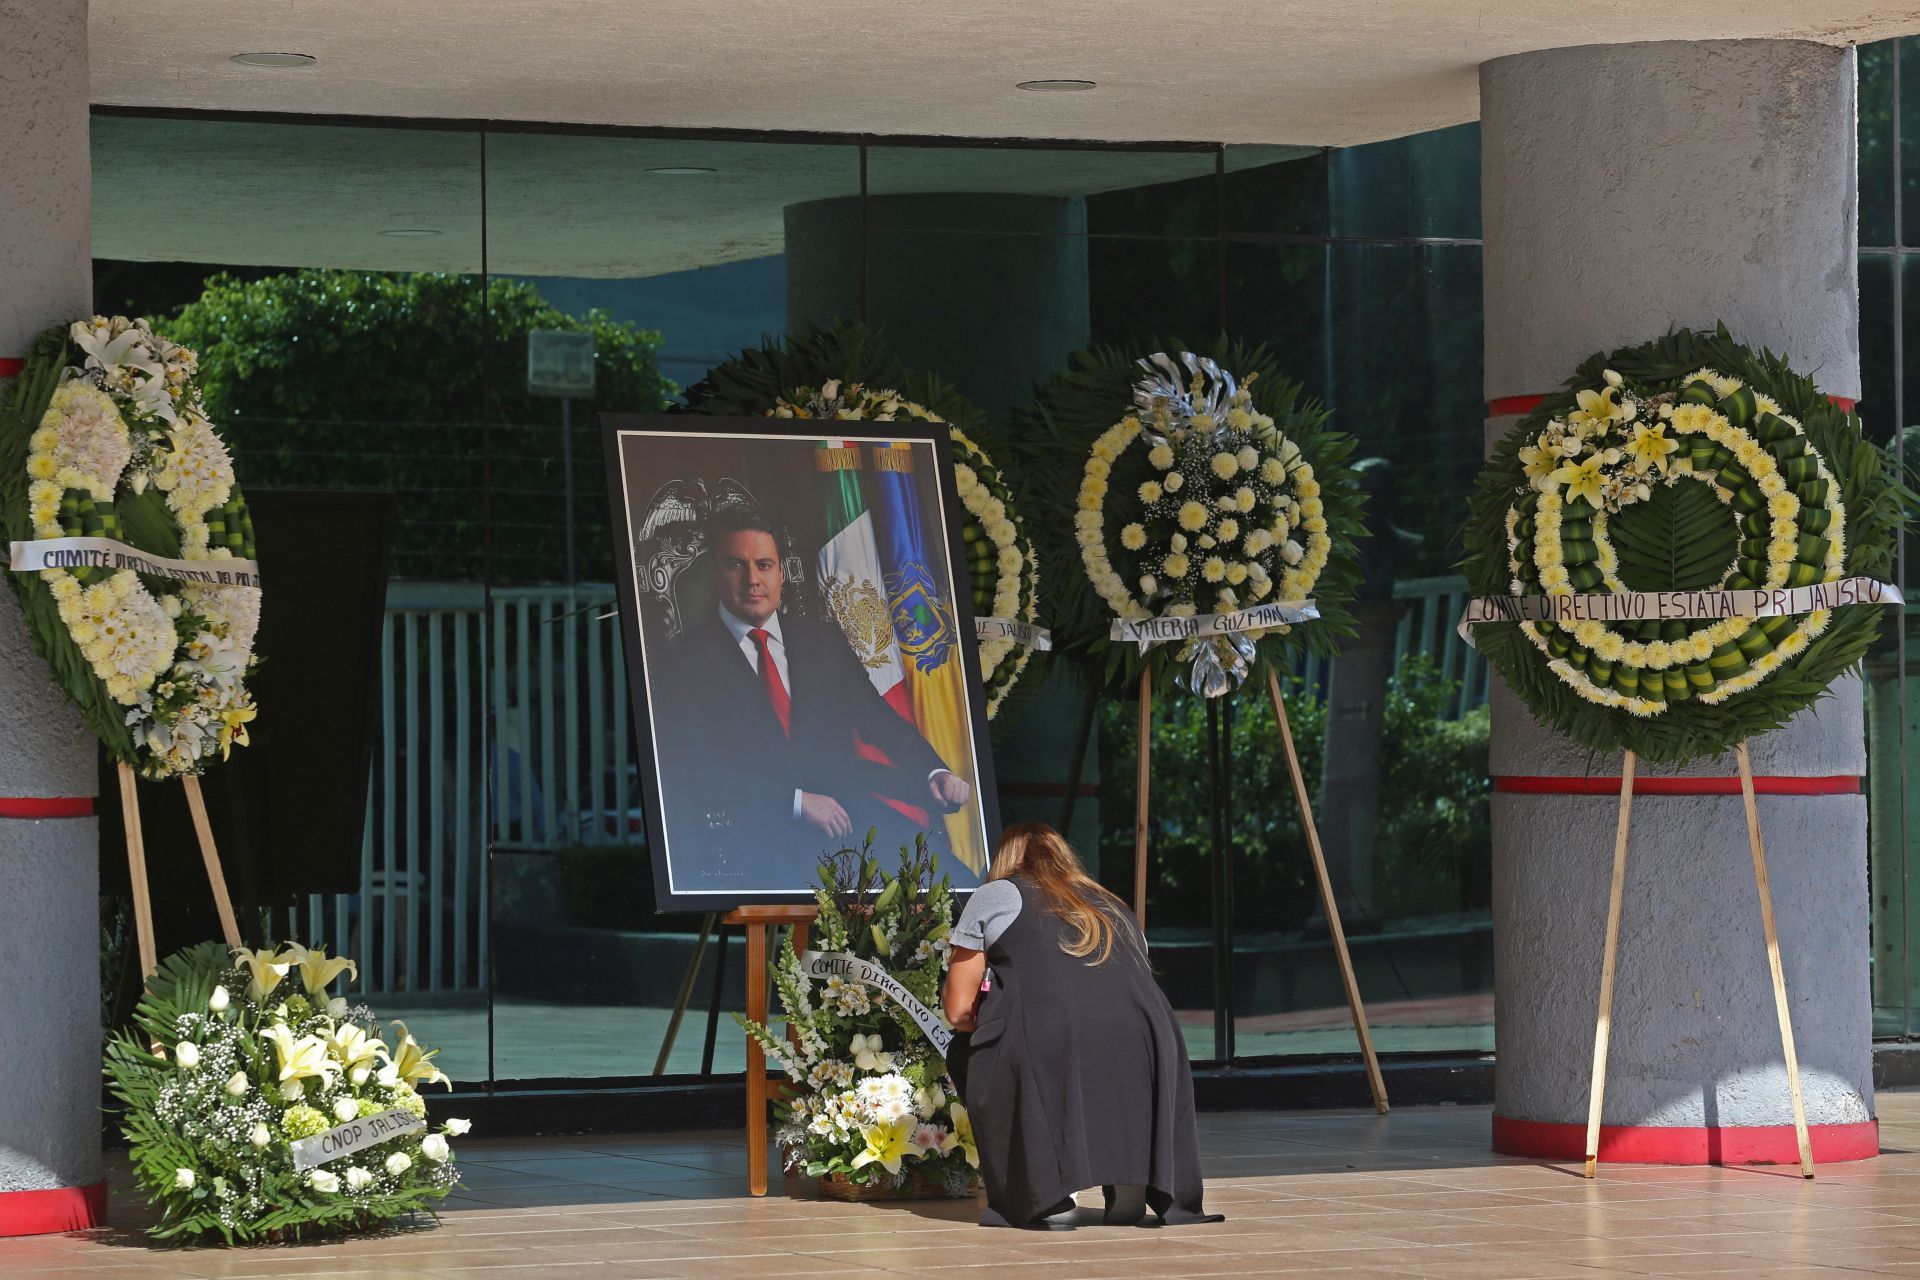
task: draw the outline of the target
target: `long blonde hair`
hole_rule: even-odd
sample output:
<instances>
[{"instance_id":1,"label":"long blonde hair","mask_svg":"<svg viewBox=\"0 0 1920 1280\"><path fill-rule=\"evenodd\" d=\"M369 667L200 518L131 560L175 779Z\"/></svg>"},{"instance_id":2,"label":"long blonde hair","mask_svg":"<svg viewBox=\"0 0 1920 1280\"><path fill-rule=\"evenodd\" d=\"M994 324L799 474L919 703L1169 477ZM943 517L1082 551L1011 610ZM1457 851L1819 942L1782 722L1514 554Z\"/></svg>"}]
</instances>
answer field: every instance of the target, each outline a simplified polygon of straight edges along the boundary
<instances>
[{"instance_id":1,"label":"long blonde hair","mask_svg":"<svg viewBox=\"0 0 1920 1280\"><path fill-rule=\"evenodd\" d=\"M1055 829L1040 821L1019 821L1004 829L991 864L988 881L1004 880L1018 873L1032 881L1044 898L1050 912L1073 929L1073 936L1061 940L1062 951L1095 965L1104 964L1111 956L1118 933L1137 947L1138 941L1133 931L1117 921L1114 912L1124 916L1128 910L1123 901L1088 875L1071 847Z\"/></svg>"}]
</instances>

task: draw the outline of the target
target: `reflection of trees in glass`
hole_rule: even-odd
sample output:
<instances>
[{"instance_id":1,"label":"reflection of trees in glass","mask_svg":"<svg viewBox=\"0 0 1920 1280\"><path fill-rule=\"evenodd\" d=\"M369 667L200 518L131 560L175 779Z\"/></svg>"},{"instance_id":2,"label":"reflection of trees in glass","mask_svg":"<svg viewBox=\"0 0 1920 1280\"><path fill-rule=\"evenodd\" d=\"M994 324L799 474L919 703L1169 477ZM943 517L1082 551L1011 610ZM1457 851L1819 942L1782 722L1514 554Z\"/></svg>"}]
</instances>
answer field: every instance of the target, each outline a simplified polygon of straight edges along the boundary
<instances>
[{"instance_id":1,"label":"reflection of trees in glass","mask_svg":"<svg viewBox=\"0 0 1920 1280\"><path fill-rule=\"evenodd\" d=\"M482 417L485 393L491 393L495 578L501 581L559 579L564 568L558 404L526 393L526 333L533 329L590 330L596 337L598 372L595 398L574 407L574 461L583 577L605 580L611 572L595 409L654 410L674 391L654 365L660 336L593 311L573 317L547 304L531 284L495 279L483 297L478 276L304 270L250 281L219 273L207 280L204 294L155 327L198 352L209 409L228 436L248 484L395 489L402 497L393 571L398 578L477 579L482 575Z\"/></svg>"},{"instance_id":2,"label":"reflection of trees in glass","mask_svg":"<svg viewBox=\"0 0 1920 1280\"><path fill-rule=\"evenodd\" d=\"M1485 909L1490 900L1489 715L1484 706L1456 720L1445 717L1459 682L1442 678L1425 655L1413 655L1389 685L1384 727L1382 800L1373 916L1381 921ZM1276 726L1265 699L1244 691L1237 701L1233 741L1235 931L1282 932L1296 930L1317 907L1317 892ZM1177 697L1155 703L1148 920L1154 928L1205 928L1210 924L1211 883L1208 775L1204 704L1197 698ZM1133 855L1134 769L1126 765L1103 768L1100 789L1102 880L1130 896ZM1326 707L1314 694L1289 683L1286 706L1310 790L1319 793ZM1107 762L1133 761L1137 707L1117 700L1102 708L1100 757ZM1365 930L1369 919L1348 919L1349 930Z\"/></svg>"}]
</instances>

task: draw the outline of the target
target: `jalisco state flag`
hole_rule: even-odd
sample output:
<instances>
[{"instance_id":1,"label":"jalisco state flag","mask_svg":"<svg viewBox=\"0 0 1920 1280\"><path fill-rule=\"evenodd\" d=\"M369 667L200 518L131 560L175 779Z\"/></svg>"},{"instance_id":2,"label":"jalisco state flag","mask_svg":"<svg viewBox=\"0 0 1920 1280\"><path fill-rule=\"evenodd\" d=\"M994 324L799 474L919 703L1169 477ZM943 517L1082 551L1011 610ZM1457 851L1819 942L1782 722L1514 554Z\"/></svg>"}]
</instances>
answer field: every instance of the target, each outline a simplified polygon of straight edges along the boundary
<instances>
[{"instance_id":1,"label":"jalisco state flag","mask_svg":"<svg viewBox=\"0 0 1920 1280\"><path fill-rule=\"evenodd\" d=\"M934 566L948 563L929 554L921 505L914 481L912 446L901 443L874 447L874 486L879 517L879 541L894 639L905 664L915 723L930 746L958 772L972 760L961 642L952 603L941 595ZM985 874L988 857L973 824L963 812L946 816L949 839L955 855L977 874Z\"/></svg>"},{"instance_id":2,"label":"jalisco state flag","mask_svg":"<svg viewBox=\"0 0 1920 1280\"><path fill-rule=\"evenodd\" d=\"M901 718L918 725L888 607L884 572L873 519L860 484L861 452L856 441L822 440L816 452L828 537L818 556L817 569L823 602L876 689ZM917 793L911 798L882 796L878 798L925 830L934 820ZM890 764L887 755L877 747L859 740L855 747L862 757Z\"/></svg>"}]
</instances>

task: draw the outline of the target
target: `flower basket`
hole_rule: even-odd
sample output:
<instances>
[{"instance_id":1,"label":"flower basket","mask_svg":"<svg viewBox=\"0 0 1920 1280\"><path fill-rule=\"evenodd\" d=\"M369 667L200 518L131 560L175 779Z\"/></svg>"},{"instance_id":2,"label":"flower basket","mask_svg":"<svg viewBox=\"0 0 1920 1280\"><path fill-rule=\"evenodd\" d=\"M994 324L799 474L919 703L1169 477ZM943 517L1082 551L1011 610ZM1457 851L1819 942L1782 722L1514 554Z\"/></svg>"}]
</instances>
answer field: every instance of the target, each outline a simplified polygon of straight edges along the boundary
<instances>
[{"instance_id":1,"label":"flower basket","mask_svg":"<svg viewBox=\"0 0 1920 1280\"><path fill-rule=\"evenodd\" d=\"M946 1072L944 1027L929 1007L938 1005L952 922L951 890L923 836L903 852L898 874L883 874L871 853L871 832L865 846L824 857L814 938L826 967L817 974L794 949L791 932L768 967L783 1005L788 1033L735 1017L791 1082L774 1106L787 1171L816 1177L822 1196L844 1200L966 1197L978 1182L978 1154L969 1117Z\"/></svg>"},{"instance_id":2,"label":"flower basket","mask_svg":"<svg viewBox=\"0 0 1920 1280\"><path fill-rule=\"evenodd\" d=\"M853 1202L945 1199L963 1199L972 1197L978 1190L978 1177L970 1177L962 1183L928 1177L910 1166L906 1180L896 1188L885 1181L862 1183L831 1171L817 1179L819 1192L825 1198Z\"/></svg>"}]
</instances>

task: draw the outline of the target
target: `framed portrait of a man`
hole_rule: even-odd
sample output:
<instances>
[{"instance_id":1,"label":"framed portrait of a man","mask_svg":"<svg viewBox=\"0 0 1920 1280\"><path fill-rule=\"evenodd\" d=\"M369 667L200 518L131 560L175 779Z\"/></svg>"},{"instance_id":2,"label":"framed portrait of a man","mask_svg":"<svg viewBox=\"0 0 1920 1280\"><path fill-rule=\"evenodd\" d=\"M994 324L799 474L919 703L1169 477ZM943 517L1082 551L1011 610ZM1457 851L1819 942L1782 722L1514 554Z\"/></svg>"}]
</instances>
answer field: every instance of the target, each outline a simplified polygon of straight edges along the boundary
<instances>
[{"instance_id":1,"label":"framed portrait of a man","mask_svg":"<svg viewBox=\"0 0 1920 1280\"><path fill-rule=\"evenodd\" d=\"M860 845L871 828L883 866L924 832L959 890L984 880L997 818L982 685L964 570L952 465L940 424L604 414L602 420L616 541L616 580L658 904L662 910L722 910L741 904L807 900L823 853Z\"/></svg>"}]
</instances>

